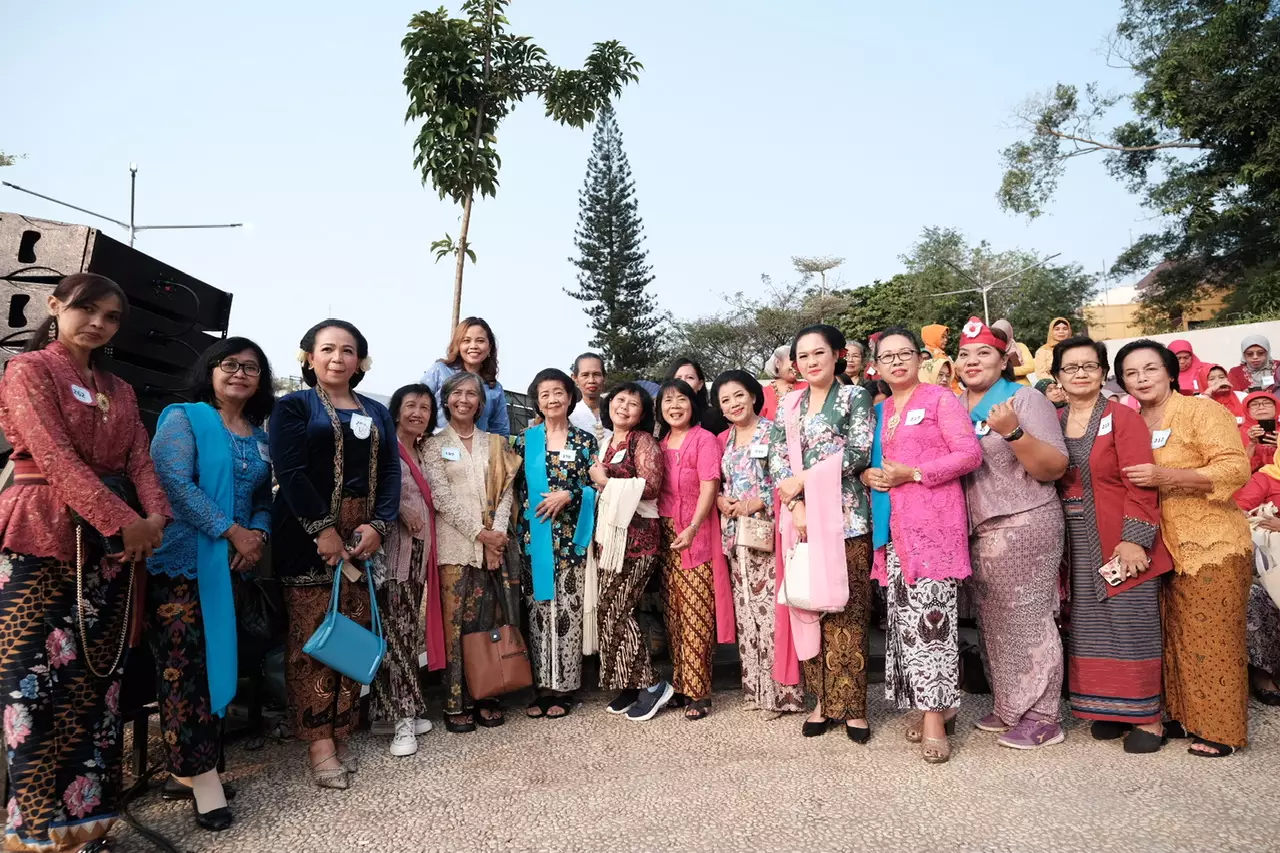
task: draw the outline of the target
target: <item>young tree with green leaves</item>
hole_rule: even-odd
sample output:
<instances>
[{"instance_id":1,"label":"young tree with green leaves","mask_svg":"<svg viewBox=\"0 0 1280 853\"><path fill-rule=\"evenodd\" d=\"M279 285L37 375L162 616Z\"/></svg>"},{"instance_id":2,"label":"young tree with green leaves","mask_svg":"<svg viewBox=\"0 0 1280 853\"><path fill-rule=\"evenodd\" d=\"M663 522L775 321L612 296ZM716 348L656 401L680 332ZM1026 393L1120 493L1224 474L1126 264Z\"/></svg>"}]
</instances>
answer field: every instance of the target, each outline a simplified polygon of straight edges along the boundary
<instances>
[{"instance_id":1,"label":"young tree with green leaves","mask_svg":"<svg viewBox=\"0 0 1280 853\"><path fill-rule=\"evenodd\" d=\"M1004 179L997 196L1004 209L1033 218L1043 214L1071 160L1100 154L1108 171L1159 217L1160 229L1141 237L1115 264L1113 273L1144 272L1161 261L1170 260L1143 297L1145 325L1156 331L1216 290L1229 298L1227 311L1263 312L1280 302L1280 7L1272 0L1125 0L1111 46L1111 59L1132 69L1139 82L1137 90L1125 96L1104 95L1094 83L1083 88L1064 83L1028 101L1018 113L1027 135L1003 151ZM1108 131L1099 126L1113 108L1123 103L1134 116Z\"/></svg>"},{"instance_id":2,"label":"young tree with green leaves","mask_svg":"<svg viewBox=\"0 0 1280 853\"><path fill-rule=\"evenodd\" d=\"M619 377L636 377L658 360L661 317L647 286L654 280L643 245L644 233L635 195L635 186L612 105L606 104L599 112L584 184L579 197L580 215L574 242L580 254L570 260L578 269L578 287L564 292L583 303L595 335L590 344L602 353L612 375Z\"/></svg>"},{"instance_id":3,"label":"young tree with green leaves","mask_svg":"<svg viewBox=\"0 0 1280 853\"><path fill-rule=\"evenodd\" d=\"M596 42L582 69L557 68L528 36L511 35L505 12L511 0L465 0L461 18L451 18L446 8L414 14L402 43L406 64L403 82L410 101L405 120L422 122L415 142L414 166L439 194L462 206L462 221L457 242L449 235L431 245L438 259L452 253L456 259L451 329L460 318L462 278L466 259L476 260L468 238L474 196L495 196L500 162L496 147L498 125L527 96L542 100L547 116L564 125L581 128L628 83L636 81L643 65L618 41Z\"/></svg>"}]
</instances>

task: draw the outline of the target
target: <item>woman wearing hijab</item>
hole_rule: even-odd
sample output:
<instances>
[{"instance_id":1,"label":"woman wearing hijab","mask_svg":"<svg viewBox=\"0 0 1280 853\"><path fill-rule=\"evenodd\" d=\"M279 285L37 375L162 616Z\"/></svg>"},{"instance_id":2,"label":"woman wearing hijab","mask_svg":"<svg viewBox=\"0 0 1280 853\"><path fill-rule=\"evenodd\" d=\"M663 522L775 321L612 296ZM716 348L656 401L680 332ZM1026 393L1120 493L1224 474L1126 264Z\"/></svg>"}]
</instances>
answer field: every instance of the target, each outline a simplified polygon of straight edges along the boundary
<instances>
[{"instance_id":1,"label":"woman wearing hijab","mask_svg":"<svg viewBox=\"0 0 1280 853\"><path fill-rule=\"evenodd\" d=\"M939 324L932 324L921 328L921 339L931 359L945 357L945 352L949 339L949 327Z\"/></svg>"},{"instance_id":2,"label":"woman wearing hijab","mask_svg":"<svg viewBox=\"0 0 1280 853\"><path fill-rule=\"evenodd\" d=\"M1015 382L1024 385L1030 385L1029 376L1034 371L1034 358L1028 347L1023 343L1015 339L1013 328L1009 320L1001 318L992 324L992 328L1004 332L1009 342L1009 350L1010 364L1013 368Z\"/></svg>"},{"instance_id":3,"label":"woman wearing hijab","mask_svg":"<svg viewBox=\"0 0 1280 853\"><path fill-rule=\"evenodd\" d=\"M1242 357L1241 364L1230 369L1229 376L1233 388L1238 391L1268 390L1275 385L1277 380L1278 366L1271 356L1271 346L1267 337L1259 335L1250 335L1242 339L1241 344Z\"/></svg>"},{"instance_id":4,"label":"woman wearing hijab","mask_svg":"<svg viewBox=\"0 0 1280 853\"><path fill-rule=\"evenodd\" d=\"M1051 376L1053 350L1058 343L1072 337L1072 328L1068 319L1064 317L1054 317L1049 325L1047 341L1037 350L1034 360L1034 372L1039 380Z\"/></svg>"},{"instance_id":5,"label":"woman wearing hijab","mask_svg":"<svg viewBox=\"0 0 1280 853\"><path fill-rule=\"evenodd\" d=\"M1228 409L1237 418L1237 424L1243 424L1245 414L1244 405L1245 393L1234 390L1231 385L1228 372L1222 365L1209 365L1206 374L1207 388L1203 396L1213 400Z\"/></svg>"},{"instance_id":6,"label":"woman wearing hijab","mask_svg":"<svg viewBox=\"0 0 1280 853\"><path fill-rule=\"evenodd\" d=\"M1054 404L1055 408L1061 409L1067 405L1067 397L1061 385L1051 377L1047 377L1038 380L1033 387L1041 393Z\"/></svg>"},{"instance_id":7,"label":"woman wearing hijab","mask_svg":"<svg viewBox=\"0 0 1280 853\"><path fill-rule=\"evenodd\" d=\"M1277 396L1264 390L1248 394L1243 402L1244 416L1237 419L1246 454L1249 458L1251 471L1257 471L1262 467L1273 463L1277 447L1276 440Z\"/></svg>"},{"instance_id":8,"label":"woman wearing hijab","mask_svg":"<svg viewBox=\"0 0 1280 853\"><path fill-rule=\"evenodd\" d=\"M917 378L919 382L934 385L938 385L951 388L956 378L952 360L945 355L925 360L920 365Z\"/></svg>"},{"instance_id":9,"label":"woman wearing hijab","mask_svg":"<svg viewBox=\"0 0 1280 853\"><path fill-rule=\"evenodd\" d=\"M1209 366L1197 358L1189 341L1182 339L1171 341L1167 348L1176 356L1179 372L1177 378L1180 393L1186 396L1192 396L1205 393L1208 389L1207 375Z\"/></svg>"}]
</instances>

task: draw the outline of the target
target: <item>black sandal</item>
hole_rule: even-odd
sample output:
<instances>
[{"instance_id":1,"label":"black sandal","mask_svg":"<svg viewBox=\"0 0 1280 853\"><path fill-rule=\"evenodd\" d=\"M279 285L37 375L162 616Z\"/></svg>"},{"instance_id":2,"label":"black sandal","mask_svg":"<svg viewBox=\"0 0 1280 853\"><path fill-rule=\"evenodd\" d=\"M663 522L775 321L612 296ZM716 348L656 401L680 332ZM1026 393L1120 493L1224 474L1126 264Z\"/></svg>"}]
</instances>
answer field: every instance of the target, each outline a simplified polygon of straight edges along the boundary
<instances>
[{"instance_id":1,"label":"black sandal","mask_svg":"<svg viewBox=\"0 0 1280 853\"><path fill-rule=\"evenodd\" d=\"M480 726L488 728L495 728L501 726L505 723L505 718L499 701L495 699L488 699L477 703L476 723ZM492 716L486 718L484 714L487 710Z\"/></svg>"},{"instance_id":2,"label":"black sandal","mask_svg":"<svg viewBox=\"0 0 1280 853\"><path fill-rule=\"evenodd\" d=\"M459 714L444 714L445 729L452 733L467 733L477 731L473 713L464 712Z\"/></svg>"},{"instance_id":3,"label":"black sandal","mask_svg":"<svg viewBox=\"0 0 1280 853\"><path fill-rule=\"evenodd\" d=\"M1164 736L1169 739L1186 739L1192 736L1179 721L1173 720L1169 720L1163 722L1163 728Z\"/></svg>"},{"instance_id":4,"label":"black sandal","mask_svg":"<svg viewBox=\"0 0 1280 853\"><path fill-rule=\"evenodd\" d=\"M545 703L544 710L544 714L547 719L561 719L570 715L573 709L573 696L549 696L542 699ZM553 710L560 710L562 713L555 714L549 713Z\"/></svg>"},{"instance_id":5,"label":"black sandal","mask_svg":"<svg viewBox=\"0 0 1280 853\"><path fill-rule=\"evenodd\" d=\"M549 697L544 696L542 697L537 697L526 706L526 716L532 719L540 719L545 717L549 706Z\"/></svg>"},{"instance_id":6,"label":"black sandal","mask_svg":"<svg viewBox=\"0 0 1280 853\"><path fill-rule=\"evenodd\" d=\"M709 715L711 708L711 704L709 699L700 699L698 700L691 700L685 713L685 719L692 721L700 720L705 718Z\"/></svg>"},{"instance_id":7,"label":"black sandal","mask_svg":"<svg viewBox=\"0 0 1280 853\"><path fill-rule=\"evenodd\" d=\"M1210 741L1203 738L1197 737L1193 739L1193 747L1189 747L1188 751L1191 755L1203 758L1224 758L1233 754L1235 750L1233 747L1221 743ZM1215 750L1215 752L1208 752L1194 749L1195 744L1209 747Z\"/></svg>"},{"instance_id":8,"label":"black sandal","mask_svg":"<svg viewBox=\"0 0 1280 853\"><path fill-rule=\"evenodd\" d=\"M1146 730L1135 727L1125 738L1123 748L1126 753L1133 754L1149 754L1157 752L1167 743L1167 737L1156 735Z\"/></svg>"},{"instance_id":9,"label":"black sandal","mask_svg":"<svg viewBox=\"0 0 1280 853\"><path fill-rule=\"evenodd\" d=\"M1257 701L1264 705L1273 707L1280 706L1280 690L1270 690L1255 686L1251 688L1252 694Z\"/></svg>"},{"instance_id":10,"label":"black sandal","mask_svg":"<svg viewBox=\"0 0 1280 853\"><path fill-rule=\"evenodd\" d=\"M1114 721L1097 720L1092 722L1090 730L1093 739L1101 741L1120 739L1127 733L1134 730L1133 724Z\"/></svg>"}]
</instances>

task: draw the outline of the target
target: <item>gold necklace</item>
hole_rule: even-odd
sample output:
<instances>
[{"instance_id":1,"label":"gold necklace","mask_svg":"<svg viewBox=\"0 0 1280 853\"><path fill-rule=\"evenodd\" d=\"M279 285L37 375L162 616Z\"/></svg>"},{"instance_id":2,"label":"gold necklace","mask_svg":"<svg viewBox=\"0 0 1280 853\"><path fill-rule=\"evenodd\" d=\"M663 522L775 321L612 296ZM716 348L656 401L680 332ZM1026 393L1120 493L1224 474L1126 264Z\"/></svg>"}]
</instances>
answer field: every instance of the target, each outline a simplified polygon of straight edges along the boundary
<instances>
[{"instance_id":1,"label":"gold necklace","mask_svg":"<svg viewBox=\"0 0 1280 853\"><path fill-rule=\"evenodd\" d=\"M896 399L894 413L890 418L887 424L887 437L892 438L901 422L901 412L909 402L918 384L913 385L903 402L902 406L898 405Z\"/></svg>"}]
</instances>

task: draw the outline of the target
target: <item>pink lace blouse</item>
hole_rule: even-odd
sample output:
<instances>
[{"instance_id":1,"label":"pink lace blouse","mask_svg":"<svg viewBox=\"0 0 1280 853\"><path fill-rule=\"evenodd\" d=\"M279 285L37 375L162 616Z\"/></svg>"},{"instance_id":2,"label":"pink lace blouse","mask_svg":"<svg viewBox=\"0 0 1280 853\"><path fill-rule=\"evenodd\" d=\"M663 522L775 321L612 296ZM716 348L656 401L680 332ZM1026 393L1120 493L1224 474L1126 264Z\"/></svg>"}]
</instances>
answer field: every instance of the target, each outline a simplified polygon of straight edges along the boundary
<instances>
[{"instance_id":1,"label":"pink lace blouse","mask_svg":"<svg viewBox=\"0 0 1280 853\"><path fill-rule=\"evenodd\" d=\"M967 412L949 388L922 383L914 389L892 437L887 427L896 410L892 397L884 402L882 422L878 425L885 460L921 469L922 483L908 482L891 489L890 537L901 563L905 582L913 585L917 579L964 579L971 574L968 540L968 521L962 476L982 466L982 450ZM871 576L883 585L887 583L883 553L877 553Z\"/></svg>"}]
</instances>

